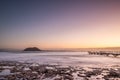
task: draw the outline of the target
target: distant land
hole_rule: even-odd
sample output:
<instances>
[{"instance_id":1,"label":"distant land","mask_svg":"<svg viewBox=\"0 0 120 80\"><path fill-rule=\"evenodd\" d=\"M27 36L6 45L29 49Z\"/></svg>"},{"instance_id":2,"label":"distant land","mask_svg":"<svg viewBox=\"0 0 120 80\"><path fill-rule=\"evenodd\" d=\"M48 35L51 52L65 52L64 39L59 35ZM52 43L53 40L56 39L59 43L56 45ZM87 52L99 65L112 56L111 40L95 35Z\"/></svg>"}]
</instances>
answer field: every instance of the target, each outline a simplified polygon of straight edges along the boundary
<instances>
[{"instance_id":1,"label":"distant land","mask_svg":"<svg viewBox=\"0 0 120 80\"><path fill-rule=\"evenodd\" d=\"M54 52L76 52L83 51L81 52L88 51L120 51L120 47L111 47L97 48L71 48L57 49L42 49L42 50L36 47L29 47L22 50L12 49L0 49L0 52L16 52L29 51L41 51ZM32 49L31 50L31 48L32 48Z\"/></svg>"},{"instance_id":2,"label":"distant land","mask_svg":"<svg viewBox=\"0 0 120 80\"><path fill-rule=\"evenodd\" d=\"M35 47L29 47L27 48L26 48L22 51L41 51L39 48Z\"/></svg>"}]
</instances>

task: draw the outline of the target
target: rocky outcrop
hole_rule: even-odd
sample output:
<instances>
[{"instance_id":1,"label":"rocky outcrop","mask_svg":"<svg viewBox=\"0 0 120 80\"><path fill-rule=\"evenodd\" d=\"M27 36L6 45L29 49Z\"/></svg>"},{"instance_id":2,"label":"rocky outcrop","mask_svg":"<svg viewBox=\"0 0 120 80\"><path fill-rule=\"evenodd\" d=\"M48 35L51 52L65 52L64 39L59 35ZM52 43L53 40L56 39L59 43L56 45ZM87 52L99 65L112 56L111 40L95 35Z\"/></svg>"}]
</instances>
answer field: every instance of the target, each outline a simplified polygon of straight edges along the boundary
<instances>
[{"instance_id":1,"label":"rocky outcrop","mask_svg":"<svg viewBox=\"0 0 120 80\"><path fill-rule=\"evenodd\" d=\"M35 47L28 47L30 48L25 48L24 51L41 51L39 48Z\"/></svg>"}]
</instances>

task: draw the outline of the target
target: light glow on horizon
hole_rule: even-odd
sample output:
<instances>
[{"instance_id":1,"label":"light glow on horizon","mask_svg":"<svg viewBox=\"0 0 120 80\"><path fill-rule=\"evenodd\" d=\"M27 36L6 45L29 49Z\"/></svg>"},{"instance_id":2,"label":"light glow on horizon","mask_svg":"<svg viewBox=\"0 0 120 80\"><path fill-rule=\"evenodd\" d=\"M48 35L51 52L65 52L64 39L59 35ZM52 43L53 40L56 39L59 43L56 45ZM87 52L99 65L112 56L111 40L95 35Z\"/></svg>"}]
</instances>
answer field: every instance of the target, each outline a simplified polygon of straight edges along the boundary
<instances>
[{"instance_id":1,"label":"light glow on horizon","mask_svg":"<svg viewBox=\"0 0 120 80\"><path fill-rule=\"evenodd\" d=\"M22 2L18 3L15 1L12 7L12 2L7 5L6 2L2 5L4 7L2 11L5 15L0 15L1 19L0 18L1 23L0 26L0 48L7 48L22 49L26 47L30 47L33 46L38 47L44 49L49 49L70 48L86 48L105 47L120 47L120 2L104 2L106 3L101 2L101 3L97 2L91 3L93 2L82 2L81 0L81 3L77 2L61 3L57 2L57 1L52 3L48 2L28 2L28 4L24 2L24 6L21 6ZM12 11L9 11L9 7L10 9Z\"/></svg>"}]
</instances>

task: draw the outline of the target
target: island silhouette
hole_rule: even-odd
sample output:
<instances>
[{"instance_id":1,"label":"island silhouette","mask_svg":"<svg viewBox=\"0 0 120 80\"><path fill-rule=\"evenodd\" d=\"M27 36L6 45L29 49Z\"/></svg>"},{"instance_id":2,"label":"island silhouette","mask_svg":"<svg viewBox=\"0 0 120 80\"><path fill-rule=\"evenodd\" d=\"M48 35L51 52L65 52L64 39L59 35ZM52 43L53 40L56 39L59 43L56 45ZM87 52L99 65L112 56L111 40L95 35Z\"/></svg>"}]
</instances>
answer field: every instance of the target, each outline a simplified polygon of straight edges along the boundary
<instances>
[{"instance_id":1,"label":"island silhouette","mask_svg":"<svg viewBox=\"0 0 120 80\"><path fill-rule=\"evenodd\" d=\"M41 51L39 48L35 47L29 47L27 48L26 48L22 51Z\"/></svg>"}]
</instances>

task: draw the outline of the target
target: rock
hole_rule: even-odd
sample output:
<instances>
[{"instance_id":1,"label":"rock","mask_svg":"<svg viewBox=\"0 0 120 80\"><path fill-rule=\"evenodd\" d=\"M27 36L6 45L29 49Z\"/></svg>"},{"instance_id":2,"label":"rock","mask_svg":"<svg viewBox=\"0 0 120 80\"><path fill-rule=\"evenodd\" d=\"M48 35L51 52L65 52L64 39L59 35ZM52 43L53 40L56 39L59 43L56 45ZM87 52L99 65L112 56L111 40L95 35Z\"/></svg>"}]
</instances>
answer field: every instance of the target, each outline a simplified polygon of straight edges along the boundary
<instances>
[{"instance_id":1,"label":"rock","mask_svg":"<svg viewBox=\"0 0 120 80\"><path fill-rule=\"evenodd\" d=\"M6 80L6 78L2 77L0 77L0 80Z\"/></svg>"},{"instance_id":2,"label":"rock","mask_svg":"<svg viewBox=\"0 0 120 80\"><path fill-rule=\"evenodd\" d=\"M84 74L76 74L80 77L86 77L86 75Z\"/></svg>"},{"instance_id":3,"label":"rock","mask_svg":"<svg viewBox=\"0 0 120 80\"><path fill-rule=\"evenodd\" d=\"M91 71L87 71L86 74L87 77L92 77L90 76L95 75L97 74Z\"/></svg>"},{"instance_id":4,"label":"rock","mask_svg":"<svg viewBox=\"0 0 120 80\"><path fill-rule=\"evenodd\" d=\"M120 72L113 70L111 70L107 76L112 77L120 78Z\"/></svg>"},{"instance_id":5,"label":"rock","mask_svg":"<svg viewBox=\"0 0 120 80\"><path fill-rule=\"evenodd\" d=\"M66 75L64 76L64 80L73 80L74 78L72 76Z\"/></svg>"},{"instance_id":6,"label":"rock","mask_svg":"<svg viewBox=\"0 0 120 80\"><path fill-rule=\"evenodd\" d=\"M30 48L25 48L24 51L41 51L39 48L35 47L28 47Z\"/></svg>"},{"instance_id":7,"label":"rock","mask_svg":"<svg viewBox=\"0 0 120 80\"><path fill-rule=\"evenodd\" d=\"M53 80L62 80L62 78L56 78Z\"/></svg>"}]
</instances>

